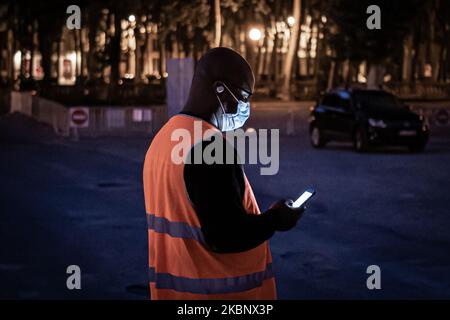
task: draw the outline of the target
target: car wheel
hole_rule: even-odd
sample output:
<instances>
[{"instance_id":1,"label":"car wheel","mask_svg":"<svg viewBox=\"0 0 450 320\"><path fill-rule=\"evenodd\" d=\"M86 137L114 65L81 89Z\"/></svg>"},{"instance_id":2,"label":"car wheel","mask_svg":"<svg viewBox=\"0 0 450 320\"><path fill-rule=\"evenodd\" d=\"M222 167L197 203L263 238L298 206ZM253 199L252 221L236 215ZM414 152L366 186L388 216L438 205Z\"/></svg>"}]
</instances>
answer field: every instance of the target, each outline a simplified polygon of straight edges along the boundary
<instances>
[{"instance_id":1,"label":"car wheel","mask_svg":"<svg viewBox=\"0 0 450 320\"><path fill-rule=\"evenodd\" d=\"M322 130L321 130L316 126L311 127L310 136L311 145L315 148L321 148L325 146L326 142L326 141L323 135Z\"/></svg>"},{"instance_id":2,"label":"car wheel","mask_svg":"<svg viewBox=\"0 0 450 320\"><path fill-rule=\"evenodd\" d=\"M364 152L368 151L369 148L369 144L366 130L364 128L360 127L355 130L353 139L354 149L358 152Z\"/></svg>"}]
</instances>

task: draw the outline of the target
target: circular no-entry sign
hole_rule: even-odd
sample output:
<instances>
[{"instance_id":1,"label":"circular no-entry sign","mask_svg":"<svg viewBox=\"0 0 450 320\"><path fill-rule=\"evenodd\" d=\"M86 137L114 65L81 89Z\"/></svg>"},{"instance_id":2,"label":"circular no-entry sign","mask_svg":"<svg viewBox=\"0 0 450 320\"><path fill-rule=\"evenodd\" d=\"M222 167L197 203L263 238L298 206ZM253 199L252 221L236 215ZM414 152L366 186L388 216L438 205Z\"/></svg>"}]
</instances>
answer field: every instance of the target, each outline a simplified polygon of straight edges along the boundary
<instances>
[{"instance_id":1,"label":"circular no-entry sign","mask_svg":"<svg viewBox=\"0 0 450 320\"><path fill-rule=\"evenodd\" d=\"M88 127L89 123L89 109L84 107L83 108L79 107L80 108L71 108L70 111L70 126L73 127L77 127L79 128L84 127Z\"/></svg>"}]
</instances>

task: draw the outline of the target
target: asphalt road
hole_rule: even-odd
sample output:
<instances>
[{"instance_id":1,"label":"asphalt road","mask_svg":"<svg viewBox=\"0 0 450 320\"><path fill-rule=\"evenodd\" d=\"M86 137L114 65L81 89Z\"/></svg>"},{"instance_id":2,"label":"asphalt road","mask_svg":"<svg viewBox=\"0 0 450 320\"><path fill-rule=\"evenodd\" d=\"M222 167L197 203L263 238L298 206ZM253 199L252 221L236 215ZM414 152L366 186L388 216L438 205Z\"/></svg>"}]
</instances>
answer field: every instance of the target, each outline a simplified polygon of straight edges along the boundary
<instances>
[{"instance_id":1,"label":"asphalt road","mask_svg":"<svg viewBox=\"0 0 450 320\"><path fill-rule=\"evenodd\" d=\"M258 165L246 165L246 171L262 210L279 198L294 197L310 185L317 189L317 195L311 202L306 213L295 229L285 233L277 233L271 240L279 297L283 299L310 298L360 298L367 299L390 298L450 298L450 212L449 205L450 183L450 129L438 128L433 132L427 150L421 154L411 154L399 148L381 148L367 154L355 154L348 144L332 144L323 150L314 150L309 146L305 121L300 119L297 124L297 136L280 136L280 167L277 175L261 177ZM65 140L49 143L1 143L0 151L0 299L23 298L33 299L60 298L64 299L83 298L147 299L147 236L141 179L142 161L150 139L138 138L99 138L73 142ZM82 273L81 290L68 290L66 286L66 268L70 265L79 265ZM381 269L381 290L368 290L366 285L368 265L378 265ZM273 123L273 113L267 112L267 123ZM255 118L266 116L256 113Z\"/></svg>"}]
</instances>

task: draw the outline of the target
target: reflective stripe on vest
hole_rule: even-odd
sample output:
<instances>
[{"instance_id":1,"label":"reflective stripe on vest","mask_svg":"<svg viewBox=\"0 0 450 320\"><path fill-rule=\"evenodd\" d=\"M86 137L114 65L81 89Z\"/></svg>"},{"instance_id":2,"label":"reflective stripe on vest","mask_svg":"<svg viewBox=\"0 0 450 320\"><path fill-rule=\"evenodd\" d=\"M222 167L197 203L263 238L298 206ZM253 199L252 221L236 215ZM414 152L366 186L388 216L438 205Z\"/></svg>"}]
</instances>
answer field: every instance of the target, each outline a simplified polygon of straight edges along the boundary
<instances>
[{"instance_id":1,"label":"reflective stripe on vest","mask_svg":"<svg viewBox=\"0 0 450 320\"><path fill-rule=\"evenodd\" d=\"M162 217L158 217L153 214L148 214L147 219L148 229L153 230L158 233L162 233L167 234L175 238L192 239L197 241L204 245L205 243L204 237L200 227L195 227L189 225L189 224L182 222L172 222L167 219Z\"/></svg>"},{"instance_id":2,"label":"reflective stripe on vest","mask_svg":"<svg viewBox=\"0 0 450 320\"><path fill-rule=\"evenodd\" d=\"M149 270L149 274L150 282L155 282L157 289L170 289L182 292L187 292L197 294L219 294L232 293L244 291L259 287L263 284L263 281L274 277L274 275L271 263L267 265L265 270L251 274L236 277L222 278L209 278L195 279L177 276L167 273L156 273L154 268L150 267Z\"/></svg>"}]
</instances>

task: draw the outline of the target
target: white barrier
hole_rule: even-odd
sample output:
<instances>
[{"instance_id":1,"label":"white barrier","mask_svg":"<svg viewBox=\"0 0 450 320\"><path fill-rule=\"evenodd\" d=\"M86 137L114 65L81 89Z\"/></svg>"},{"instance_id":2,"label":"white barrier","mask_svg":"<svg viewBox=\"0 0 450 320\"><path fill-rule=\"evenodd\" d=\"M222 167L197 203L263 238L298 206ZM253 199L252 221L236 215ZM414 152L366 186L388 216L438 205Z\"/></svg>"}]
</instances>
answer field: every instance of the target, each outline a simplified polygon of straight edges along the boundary
<instances>
[{"instance_id":1,"label":"white barrier","mask_svg":"<svg viewBox=\"0 0 450 320\"><path fill-rule=\"evenodd\" d=\"M51 100L36 96L33 96L32 111L32 117L41 122L48 124L52 127L56 134L64 136L69 136L68 115L68 109L63 105Z\"/></svg>"},{"instance_id":2,"label":"white barrier","mask_svg":"<svg viewBox=\"0 0 450 320\"><path fill-rule=\"evenodd\" d=\"M167 109L165 105L157 105L155 106L116 106L102 107L104 106L89 107L89 121L88 126L76 129L80 137L87 136L147 136L156 133L164 124L167 120Z\"/></svg>"},{"instance_id":3,"label":"white barrier","mask_svg":"<svg viewBox=\"0 0 450 320\"><path fill-rule=\"evenodd\" d=\"M50 125L53 129L55 133L61 136L67 136L76 133L77 137L90 136L134 136L138 135L145 136L156 133L163 125L167 120L167 109L165 105L145 106L87 106L67 107L57 102L38 96L33 95L29 92L11 92L11 112L19 112L32 117L38 121ZM72 111L75 109L82 109L88 111L88 122L79 126L74 126L73 116Z\"/></svg>"},{"instance_id":4,"label":"white barrier","mask_svg":"<svg viewBox=\"0 0 450 320\"><path fill-rule=\"evenodd\" d=\"M31 116L32 116L32 96L31 92L22 92L12 91L11 94L11 112L19 112L26 115Z\"/></svg>"}]
</instances>

